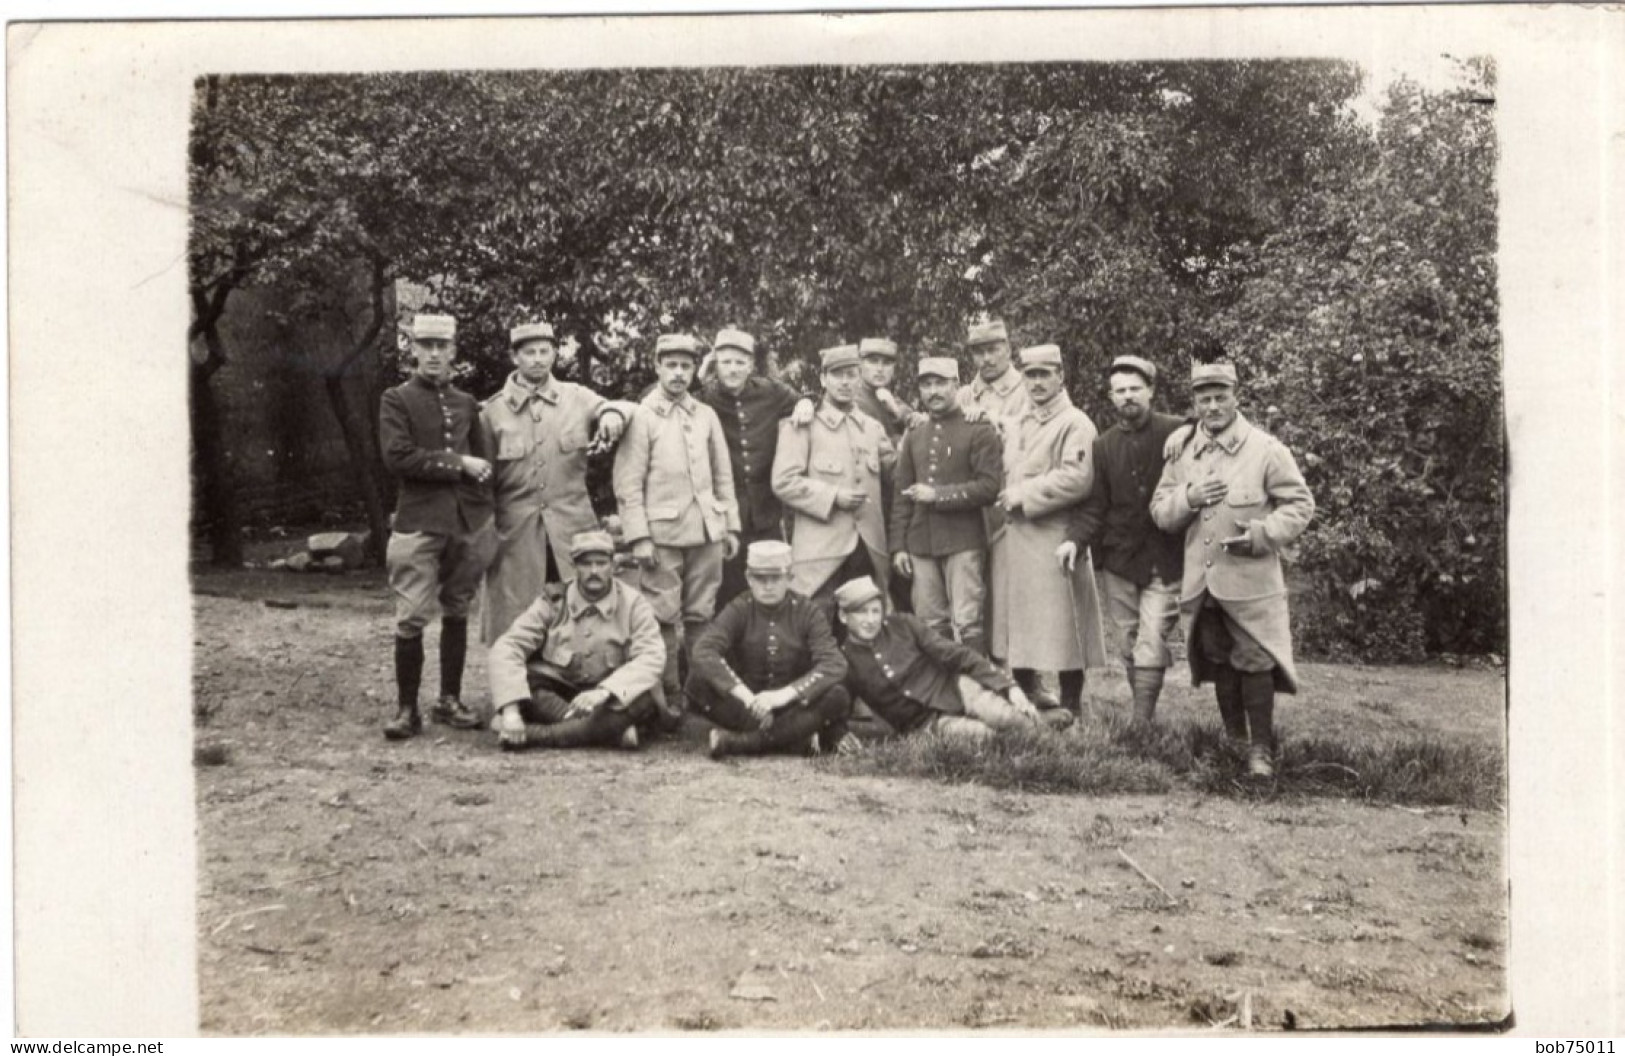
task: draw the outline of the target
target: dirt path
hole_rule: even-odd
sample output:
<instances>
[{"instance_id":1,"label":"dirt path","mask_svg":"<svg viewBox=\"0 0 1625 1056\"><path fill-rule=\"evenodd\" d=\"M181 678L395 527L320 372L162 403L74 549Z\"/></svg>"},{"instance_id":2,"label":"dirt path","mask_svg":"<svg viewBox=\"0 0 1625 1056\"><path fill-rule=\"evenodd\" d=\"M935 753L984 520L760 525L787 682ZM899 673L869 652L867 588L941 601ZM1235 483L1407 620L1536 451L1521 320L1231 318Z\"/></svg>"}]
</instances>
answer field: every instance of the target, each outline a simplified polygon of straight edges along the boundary
<instances>
[{"instance_id":1,"label":"dirt path","mask_svg":"<svg viewBox=\"0 0 1625 1056\"><path fill-rule=\"evenodd\" d=\"M777 759L710 762L694 731L637 753L500 754L491 734L441 731L402 745L378 735L389 709L389 619L380 589L367 577L297 579L248 574L205 579L195 635L200 742L230 748L229 763L197 769L202 859L199 911L203 1030L214 1033L1034 1027L1237 1027L1245 1014L1260 1029L1496 1020L1505 1014L1503 820L1498 812L1421 811L1337 801L1249 802L1195 796L1099 798L1022 795L921 781L840 776L816 761ZM1306 666L1307 702L1282 709L1287 733L1428 730L1499 744L1504 684L1498 672ZM1197 715L1207 699L1173 686L1167 712ZM484 701L483 671L470 670L469 698ZM1167 889L1173 903L1129 866L1123 852ZM268 592L299 604L291 610L263 605ZM1121 675L1092 692L1122 695Z\"/></svg>"}]
</instances>

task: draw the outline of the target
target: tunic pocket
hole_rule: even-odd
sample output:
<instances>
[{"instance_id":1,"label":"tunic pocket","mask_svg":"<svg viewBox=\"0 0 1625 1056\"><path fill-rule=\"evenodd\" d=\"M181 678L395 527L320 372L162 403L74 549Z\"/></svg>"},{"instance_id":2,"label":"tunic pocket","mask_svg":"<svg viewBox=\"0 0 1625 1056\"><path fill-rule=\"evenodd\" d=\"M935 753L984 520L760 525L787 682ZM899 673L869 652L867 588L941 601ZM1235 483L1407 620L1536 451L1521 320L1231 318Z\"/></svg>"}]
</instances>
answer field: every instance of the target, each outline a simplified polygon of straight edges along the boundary
<instances>
[{"instance_id":1,"label":"tunic pocket","mask_svg":"<svg viewBox=\"0 0 1625 1056\"><path fill-rule=\"evenodd\" d=\"M585 447L587 443L587 437L584 429L572 427L559 434L558 445L561 452L570 453Z\"/></svg>"},{"instance_id":2,"label":"tunic pocket","mask_svg":"<svg viewBox=\"0 0 1625 1056\"><path fill-rule=\"evenodd\" d=\"M569 668L575 657L572 625L566 622L549 629L541 654L543 659L549 664L562 669Z\"/></svg>"},{"instance_id":3,"label":"tunic pocket","mask_svg":"<svg viewBox=\"0 0 1625 1056\"><path fill-rule=\"evenodd\" d=\"M813 460L812 466L815 472L827 476L843 476L846 468L839 459L831 457L821 457Z\"/></svg>"},{"instance_id":4,"label":"tunic pocket","mask_svg":"<svg viewBox=\"0 0 1625 1056\"><path fill-rule=\"evenodd\" d=\"M529 452L530 446L524 436L513 432L503 432L498 434L498 443L497 460L502 461L511 461L524 458Z\"/></svg>"}]
</instances>

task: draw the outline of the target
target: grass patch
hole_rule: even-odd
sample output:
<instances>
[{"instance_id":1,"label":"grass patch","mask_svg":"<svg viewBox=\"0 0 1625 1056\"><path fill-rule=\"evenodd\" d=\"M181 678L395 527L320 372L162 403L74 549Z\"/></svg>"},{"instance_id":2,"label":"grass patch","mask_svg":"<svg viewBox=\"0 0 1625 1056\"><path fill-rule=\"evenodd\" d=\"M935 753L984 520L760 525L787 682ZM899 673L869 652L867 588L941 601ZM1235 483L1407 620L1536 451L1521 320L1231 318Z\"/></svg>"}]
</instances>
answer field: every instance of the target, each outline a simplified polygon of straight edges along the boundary
<instances>
[{"instance_id":1,"label":"grass patch","mask_svg":"<svg viewBox=\"0 0 1625 1056\"><path fill-rule=\"evenodd\" d=\"M1137 728L1115 713L1096 713L1062 736L1033 731L1006 731L978 743L927 734L876 742L860 755L831 758L825 763L838 773L922 778L950 783L974 783L996 788L1060 794L1138 794L1164 792L1178 784L1210 794L1241 798L1332 797L1407 805L1495 809L1504 802L1505 772L1502 753L1484 745L1449 743L1435 735L1394 735L1347 743L1322 736L1284 739L1273 781L1247 777L1245 752L1229 745L1217 723L1164 721L1148 728Z\"/></svg>"}]
</instances>

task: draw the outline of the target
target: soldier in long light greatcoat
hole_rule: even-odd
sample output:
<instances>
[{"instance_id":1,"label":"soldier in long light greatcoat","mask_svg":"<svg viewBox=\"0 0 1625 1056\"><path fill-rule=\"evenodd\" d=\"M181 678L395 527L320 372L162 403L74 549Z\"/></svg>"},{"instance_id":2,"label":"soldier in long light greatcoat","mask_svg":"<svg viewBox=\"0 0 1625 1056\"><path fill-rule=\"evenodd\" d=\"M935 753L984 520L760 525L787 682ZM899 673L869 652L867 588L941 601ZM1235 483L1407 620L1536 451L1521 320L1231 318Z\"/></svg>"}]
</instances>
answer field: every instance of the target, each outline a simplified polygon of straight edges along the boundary
<instances>
[{"instance_id":1,"label":"soldier in long light greatcoat","mask_svg":"<svg viewBox=\"0 0 1625 1056\"><path fill-rule=\"evenodd\" d=\"M1178 430L1169 438L1172 451L1152 500L1152 517L1164 531L1185 531L1182 606L1193 685L1212 680L1225 729L1232 739L1249 741L1249 770L1258 777L1273 777L1275 741L1273 723L1274 693L1297 693L1298 680L1292 654L1287 593L1279 552L1299 536L1312 518L1315 502L1288 448L1238 413L1235 366L1226 362L1193 364L1191 379L1199 425Z\"/></svg>"},{"instance_id":2,"label":"soldier in long light greatcoat","mask_svg":"<svg viewBox=\"0 0 1625 1056\"><path fill-rule=\"evenodd\" d=\"M511 354L516 368L499 391L486 402L481 413L482 424L491 434L496 461L495 516L499 550L486 575L482 624L483 640L491 644L536 600L547 582L567 582L575 577L569 542L576 534L594 529L597 523L585 480L589 453L614 447L637 405L607 399L587 387L553 378L557 347L553 329L548 323L525 323L510 330Z\"/></svg>"},{"instance_id":3,"label":"soldier in long light greatcoat","mask_svg":"<svg viewBox=\"0 0 1625 1056\"><path fill-rule=\"evenodd\" d=\"M1065 389L1061 351L1055 344L1023 349L1019 363L1031 405L1021 416L1005 421L1004 467L1005 485L998 502L1007 516L1002 548L995 564L992 654L1008 662L1017 681L1031 698L1038 671L1051 670L1059 672L1061 706L1079 715L1085 668L1106 663L1100 608L1092 572L1087 566L1070 574L1056 574L1053 554L1065 537L1071 508L1088 494L1094 477L1089 455L1096 430L1088 415L1073 405Z\"/></svg>"}]
</instances>

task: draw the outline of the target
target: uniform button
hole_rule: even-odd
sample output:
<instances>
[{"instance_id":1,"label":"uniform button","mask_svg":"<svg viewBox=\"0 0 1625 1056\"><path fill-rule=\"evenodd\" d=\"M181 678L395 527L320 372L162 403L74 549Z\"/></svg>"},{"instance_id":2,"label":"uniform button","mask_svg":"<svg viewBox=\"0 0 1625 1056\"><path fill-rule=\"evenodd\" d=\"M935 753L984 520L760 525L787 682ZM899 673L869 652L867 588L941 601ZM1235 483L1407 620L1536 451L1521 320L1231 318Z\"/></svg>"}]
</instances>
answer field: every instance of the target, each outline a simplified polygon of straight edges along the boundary
<instances>
[{"instance_id":1,"label":"uniform button","mask_svg":"<svg viewBox=\"0 0 1625 1056\"><path fill-rule=\"evenodd\" d=\"M1205 566L1210 568L1211 567L1213 562L1210 560L1205 562Z\"/></svg>"},{"instance_id":2,"label":"uniform button","mask_svg":"<svg viewBox=\"0 0 1625 1056\"><path fill-rule=\"evenodd\" d=\"M1210 545L1212 541L1212 537L1206 537L1204 540L1204 546Z\"/></svg>"}]
</instances>

